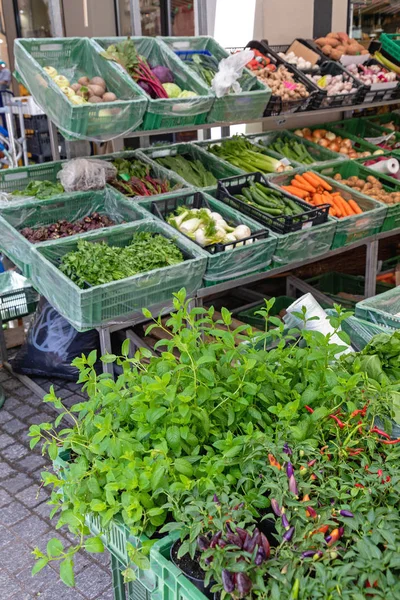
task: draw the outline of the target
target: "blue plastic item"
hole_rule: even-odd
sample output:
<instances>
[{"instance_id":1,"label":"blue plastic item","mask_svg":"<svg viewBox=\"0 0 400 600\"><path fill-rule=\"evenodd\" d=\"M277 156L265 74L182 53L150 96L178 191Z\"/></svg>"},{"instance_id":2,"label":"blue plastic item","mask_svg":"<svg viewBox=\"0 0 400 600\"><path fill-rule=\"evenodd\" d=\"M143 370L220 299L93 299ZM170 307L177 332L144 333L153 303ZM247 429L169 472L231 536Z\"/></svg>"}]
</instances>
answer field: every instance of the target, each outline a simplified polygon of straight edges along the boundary
<instances>
[{"instance_id":1,"label":"blue plastic item","mask_svg":"<svg viewBox=\"0 0 400 600\"><path fill-rule=\"evenodd\" d=\"M191 60L192 55L203 55L212 57L212 53L210 51L206 50L174 50L175 54L179 56L182 60L186 61L187 60Z\"/></svg>"}]
</instances>

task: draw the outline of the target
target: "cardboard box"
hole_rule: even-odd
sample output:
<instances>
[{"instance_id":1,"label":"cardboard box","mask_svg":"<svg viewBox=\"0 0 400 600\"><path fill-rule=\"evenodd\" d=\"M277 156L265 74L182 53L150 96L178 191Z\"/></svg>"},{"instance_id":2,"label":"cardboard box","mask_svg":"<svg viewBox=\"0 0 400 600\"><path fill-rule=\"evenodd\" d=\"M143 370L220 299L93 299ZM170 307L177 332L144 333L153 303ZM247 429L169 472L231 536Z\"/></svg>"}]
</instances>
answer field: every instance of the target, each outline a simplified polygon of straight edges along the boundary
<instances>
[{"instance_id":1,"label":"cardboard box","mask_svg":"<svg viewBox=\"0 0 400 600\"><path fill-rule=\"evenodd\" d=\"M319 61L320 57L316 52L308 48L303 44L296 39L289 48L286 53L287 54L293 52L296 56L301 57L305 60L310 62L313 66Z\"/></svg>"}]
</instances>

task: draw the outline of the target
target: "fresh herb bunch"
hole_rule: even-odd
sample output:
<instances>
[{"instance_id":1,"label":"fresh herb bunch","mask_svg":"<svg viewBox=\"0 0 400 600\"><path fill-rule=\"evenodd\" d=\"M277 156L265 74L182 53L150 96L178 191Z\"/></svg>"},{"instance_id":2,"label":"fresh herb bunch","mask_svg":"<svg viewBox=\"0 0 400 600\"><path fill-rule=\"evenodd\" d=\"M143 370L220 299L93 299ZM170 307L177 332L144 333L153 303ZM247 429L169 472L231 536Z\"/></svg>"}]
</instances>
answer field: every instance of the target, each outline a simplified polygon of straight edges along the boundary
<instances>
[{"instance_id":1,"label":"fresh herb bunch","mask_svg":"<svg viewBox=\"0 0 400 600\"><path fill-rule=\"evenodd\" d=\"M111 185L128 197L143 196L150 196L165 193L182 187L178 184L172 187L170 182L166 179L161 179L153 177L151 173L151 166L137 159L121 159L114 160L113 165L118 169L117 178L112 181Z\"/></svg>"},{"instance_id":2,"label":"fresh herb bunch","mask_svg":"<svg viewBox=\"0 0 400 600\"><path fill-rule=\"evenodd\" d=\"M110 246L104 242L93 243L86 240L78 240L77 245L77 250L69 252L63 256L59 268L66 275L79 287L83 288L88 285L95 286L130 277L137 274L177 264L184 261L183 254L173 241L160 234L154 234L147 232L139 232L133 236L131 243L124 247Z\"/></svg>"},{"instance_id":3,"label":"fresh herb bunch","mask_svg":"<svg viewBox=\"0 0 400 600\"><path fill-rule=\"evenodd\" d=\"M199 159L192 160L189 155L186 155L179 154L175 156L169 156L156 159L159 164L175 172L187 182L196 187L206 187L216 185L218 182L215 176L208 170Z\"/></svg>"},{"instance_id":4,"label":"fresh herb bunch","mask_svg":"<svg viewBox=\"0 0 400 600\"><path fill-rule=\"evenodd\" d=\"M47 199L64 193L64 189L61 183L54 183L50 181L44 181L34 180L29 183L23 190L16 190L12 192L12 195L17 196L32 196L38 199Z\"/></svg>"}]
</instances>

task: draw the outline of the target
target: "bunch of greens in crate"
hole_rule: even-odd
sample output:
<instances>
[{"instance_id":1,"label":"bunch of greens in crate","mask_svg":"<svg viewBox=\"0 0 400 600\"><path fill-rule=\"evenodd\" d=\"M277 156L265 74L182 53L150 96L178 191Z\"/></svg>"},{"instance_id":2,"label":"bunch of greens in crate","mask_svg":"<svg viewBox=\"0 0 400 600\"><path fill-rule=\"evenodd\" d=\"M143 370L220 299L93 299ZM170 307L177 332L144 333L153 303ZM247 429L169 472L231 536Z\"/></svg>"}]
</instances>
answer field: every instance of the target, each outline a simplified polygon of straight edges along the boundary
<instances>
[{"instance_id":1,"label":"bunch of greens in crate","mask_svg":"<svg viewBox=\"0 0 400 600\"><path fill-rule=\"evenodd\" d=\"M38 199L47 199L64 193L64 189L61 183L57 182L56 183L49 181L43 180L34 180L29 183L23 190L16 190L12 192L12 196L26 196L35 197Z\"/></svg>"},{"instance_id":2,"label":"bunch of greens in crate","mask_svg":"<svg viewBox=\"0 0 400 600\"><path fill-rule=\"evenodd\" d=\"M160 158L156 159L159 164L175 172L186 181L193 186L201 188L216 185L218 182L214 175L206 169L202 162L198 159L193 159L188 155L176 154L178 155Z\"/></svg>"},{"instance_id":3,"label":"bunch of greens in crate","mask_svg":"<svg viewBox=\"0 0 400 600\"><path fill-rule=\"evenodd\" d=\"M124 247L110 246L104 242L93 243L82 239L77 242L77 250L69 252L63 256L59 267L62 272L81 288L100 285L133 276L137 274L169 266L183 262L184 258L180 250L173 241L159 234L153 234L145 232L139 232L133 236L131 243Z\"/></svg>"},{"instance_id":4,"label":"bunch of greens in crate","mask_svg":"<svg viewBox=\"0 0 400 600\"><path fill-rule=\"evenodd\" d=\"M252 207L256 208L267 215L272 217L281 216L295 216L304 213L305 208L298 205L295 201L290 198L285 196L279 192L268 187L258 182L249 186L243 187L240 194L235 194L234 197Z\"/></svg>"},{"instance_id":5,"label":"bunch of greens in crate","mask_svg":"<svg viewBox=\"0 0 400 600\"><path fill-rule=\"evenodd\" d=\"M53 486L53 515L60 509L58 525L67 524L78 537L78 543L66 554L44 556L37 549L36 556L43 562L72 556L85 542L88 531L84 524L85 514L92 512L98 515L104 528L115 516L120 515L133 534L150 536L165 523L170 511L165 503L171 495L178 497L189 489L203 494L227 484L241 487L242 472L238 466L253 452L248 437L253 438L265 433L269 439L283 437L290 443L314 447L335 433L338 416L329 417L338 407L349 412L366 404L362 388L365 383L365 374L351 374L334 360L341 348L316 331L294 331L284 334L282 321L268 316L274 301L268 301L261 313L266 323L265 333L254 334L247 325L231 329L231 314L223 308L221 321L213 322L214 310L196 308L191 311L182 289L174 299L175 311L165 324L160 315L148 329L150 334L154 327L165 332L167 338L157 343L156 349L164 349L157 357L144 347L129 357L129 341L124 343L121 357L106 355L101 359L105 362L117 362L123 371L116 381L95 371L96 352L75 359L74 364L80 371L79 381L90 398L67 411L52 389L45 399L72 416L75 425L58 431L62 416L53 424L33 425L30 430L32 448L43 439L45 449L54 461L60 449L70 453L71 463L61 476L49 473L43 475L45 484ZM143 549L130 547L129 552L134 563L142 568L149 567ZM371 389L370 401L379 399L379 410L386 410L378 391ZM344 317L339 308L339 317L331 320L336 331ZM268 352L267 345L273 339L279 344ZM95 270L97 262L91 257L91 268ZM270 321L277 327L268 333ZM145 317L152 319L150 311L144 311ZM311 415L306 407L316 406Z\"/></svg>"},{"instance_id":6,"label":"bunch of greens in crate","mask_svg":"<svg viewBox=\"0 0 400 600\"><path fill-rule=\"evenodd\" d=\"M253 144L244 137L237 135L225 140L218 144L209 144L208 151L246 172L254 172L258 171L262 173L271 173L280 172L293 169L289 166L285 166L282 162L275 158L268 156L264 151Z\"/></svg>"},{"instance_id":7,"label":"bunch of greens in crate","mask_svg":"<svg viewBox=\"0 0 400 600\"><path fill-rule=\"evenodd\" d=\"M269 148L275 152L283 156L289 160L295 161L307 165L311 165L316 161L307 150L305 146L293 139L278 139L268 145Z\"/></svg>"},{"instance_id":8,"label":"bunch of greens in crate","mask_svg":"<svg viewBox=\"0 0 400 600\"><path fill-rule=\"evenodd\" d=\"M203 54L189 51L187 57L184 59L197 74L201 77L208 87L211 87L213 79L219 70L219 62L211 53ZM244 73L240 79L240 85L243 90L250 90L254 87L255 79L246 73ZM235 93L232 88L229 93Z\"/></svg>"},{"instance_id":9,"label":"bunch of greens in crate","mask_svg":"<svg viewBox=\"0 0 400 600\"><path fill-rule=\"evenodd\" d=\"M165 193L180 187L179 185L171 186L171 183L166 179L160 179L151 176L151 166L137 159L127 159L121 158L113 161L113 165L117 168L117 178L112 181L111 185L128 197L143 196L150 196Z\"/></svg>"}]
</instances>

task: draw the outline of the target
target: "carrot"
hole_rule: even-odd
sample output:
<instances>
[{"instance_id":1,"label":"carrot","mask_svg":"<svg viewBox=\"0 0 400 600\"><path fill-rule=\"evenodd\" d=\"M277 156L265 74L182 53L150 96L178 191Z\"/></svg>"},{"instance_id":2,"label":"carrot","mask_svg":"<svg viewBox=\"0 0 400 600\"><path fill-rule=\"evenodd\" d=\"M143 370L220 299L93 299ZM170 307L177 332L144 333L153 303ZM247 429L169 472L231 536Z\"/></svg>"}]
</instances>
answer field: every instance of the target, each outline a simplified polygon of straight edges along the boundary
<instances>
[{"instance_id":1,"label":"carrot","mask_svg":"<svg viewBox=\"0 0 400 600\"><path fill-rule=\"evenodd\" d=\"M307 193L311 192L315 192L315 191L314 187L312 190L307 189L303 184L294 179L291 183L290 185L297 188L307 192Z\"/></svg>"},{"instance_id":2,"label":"carrot","mask_svg":"<svg viewBox=\"0 0 400 600\"><path fill-rule=\"evenodd\" d=\"M317 193L315 193L313 197L313 199L316 205L318 205L323 204L322 197L322 195Z\"/></svg>"},{"instance_id":3,"label":"carrot","mask_svg":"<svg viewBox=\"0 0 400 600\"><path fill-rule=\"evenodd\" d=\"M336 213L337 218L340 218L344 215L342 214L343 210L341 204L335 196L331 199L333 200L333 204L337 214Z\"/></svg>"},{"instance_id":4,"label":"carrot","mask_svg":"<svg viewBox=\"0 0 400 600\"><path fill-rule=\"evenodd\" d=\"M362 210L356 202L352 199L350 199L348 203L353 210L356 214L362 214L363 212Z\"/></svg>"},{"instance_id":5,"label":"carrot","mask_svg":"<svg viewBox=\"0 0 400 600\"><path fill-rule=\"evenodd\" d=\"M304 198L308 197L309 193L308 191L304 190L302 190L293 186L282 186L282 189L299 197L304 199Z\"/></svg>"},{"instance_id":6,"label":"carrot","mask_svg":"<svg viewBox=\"0 0 400 600\"><path fill-rule=\"evenodd\" d=\"M320 177L316 174L314 173L308 174L310 173L305 173L304 176L308 182L310 180L305 177L307 175L311 175L313 180L316 181L317 185L318 186L322 186L325 190L330 191L332 190L332 187ZM315 183L312 183L312 185L315 185Z\"/></svg>"},{"instance_id":7,"label":"carrot","mask_svg":"<svg viewBox=\"0 0 400 600\"><path fill-rule=\"evenodd\" d=\"M342 197L340 195L340 201L342 204L345 215L346 216L353 216L354 214L353 210L346 200Z\"/></svg>"},{"instance_id":8,"label":"carrot","mask_svg":"<svg viewBox=\"0 0 400 600\"><path fill-rule=\"evenodd\" d=\"M316 188L308 183L302 176L298 175L296 175L294 179L293 181L292 179L292 183L293 185L295 180L296 181L304 187L304 189L305 189L311 192L315 192L316 190Z\"/></svg>"},{"instance_id":9,"label":"carrot","mask_svg":"<svg viewBox=\"0 0 400 600\"><path fill-rule=\"evenodd\" d=\"M302 176L307 182L315 188L318 188L320 184L319 183L315 177L315 174L310 172L304 172Z\"/></svg>"}]
</instances>

